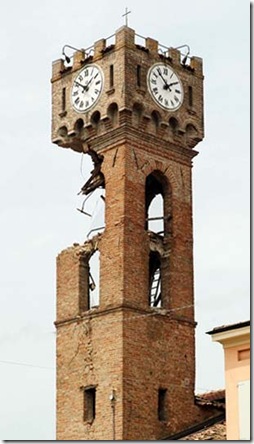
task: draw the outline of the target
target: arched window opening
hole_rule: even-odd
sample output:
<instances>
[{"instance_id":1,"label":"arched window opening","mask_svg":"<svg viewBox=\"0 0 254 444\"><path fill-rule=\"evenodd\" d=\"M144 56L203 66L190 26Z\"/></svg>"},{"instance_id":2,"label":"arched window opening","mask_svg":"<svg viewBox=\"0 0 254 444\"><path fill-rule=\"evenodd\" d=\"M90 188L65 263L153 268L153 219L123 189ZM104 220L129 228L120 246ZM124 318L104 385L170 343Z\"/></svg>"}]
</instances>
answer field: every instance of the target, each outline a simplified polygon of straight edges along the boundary
<instances>
[{"instance_id":1,"label":"arched window opening","mask_svg":"<svg viewBox=\"0 0 254 444\"><path fill-rule=\"evenodd\" d=\"M165 230L164 223L164 188L162 183L157 176L156 173L152 173L147 177L146 182L146 220L145 229L150 230L163 235Z\"/></svg>"},{"instance_id":2,"label":"arched window opening","mask_svg":"<svg viewBox=\"0 0 254 444\"><path fill-rule=\"evenodd\" d=\"M66 137L68 132L68 130L66 126L63 126L59 128L58 131L58 135L62 137Z\"/></svg>"},{"instance_id":3,"label":"arched window opening","mask_svg":"<svg viewBox=\"0 0 254 444\"><path fill-rule=\"evenodd\" d=\"M138 126L139 126L140 123L142 118L143 110L143 105L139 103L134 103L133 107L133 111L132 115L133 119L133 125Z\"/></svg>"},{"instance_id":4,"label":"arched window opening","mask_svg":"<svg viewBox=\"0 0 254 444\"><path fill-rule=\"evenodd\" d=\"M152 111L151 116L151 118L156 130L159 128L161 118L159 113L156 111Z\"/></svg>"},{"instance_id":5,"label":"arched window opening","mask_svg":"<svg viewBox=\"0 0 254 444\"><path fill-rule=\"evenodd\" d=\"M159 253L155 252L150 252L149 261L149 303L150 307L158 307L158 308L162 306L161 287L161 261Z\"/></svg>"},{"instance_id":6,"label":"arched window opening","mask_svg":"<svg viewBox=\"0 0 254 444\"><path fill-rule=\"evenodd\" d=\"M172 132L175 133L177 130L179 126L178 120L176 118L172 117L169 120L169 126Z\"/></svg>"},{"instance_id":7,"label":"arched window opening","mask_svg":"<svg viewBox=\"0 0 254 444\"><path fill-rule=\"evenodd\" d=\"M115 103L113 103L109 105L107 112L107 114L110 119L112 123L112 126L116 126L118 122L118 105Z\"/></svg>"},{"instance_id":8,"label":"arched window opening","mask_svg":"<svg viewBox=\"0 0 254 444\"><path fill-rule=\"evenodd\" d=\"M96 250L90 258L89 263L89 286L88 305L88 309L90 309L99 306L100 296L100 254L99 250Z\"/></svg>"},{"instance_id":9,"label":"arched window opening","mask_svg":"<svg viewBox=\"0 0 254 444\"><path fill-rule=\"evenodd\" d=\"M74 127L76 132L78 133L82 130L84 126L84 122L82 118L78 119L75 123L75 126Z\"/></svg>"},{"instance_id":10,"label":"arched window opening","mask_svg":"<svg viewBox=\"0 0 254 444\"><path fill-rule=\"evenodd\" d=\"M95 129L98 125L100 121L101 116L99 111L95 111L91 116L91 122L94 128L95 126Z\"/></svg>"}]
</instances>

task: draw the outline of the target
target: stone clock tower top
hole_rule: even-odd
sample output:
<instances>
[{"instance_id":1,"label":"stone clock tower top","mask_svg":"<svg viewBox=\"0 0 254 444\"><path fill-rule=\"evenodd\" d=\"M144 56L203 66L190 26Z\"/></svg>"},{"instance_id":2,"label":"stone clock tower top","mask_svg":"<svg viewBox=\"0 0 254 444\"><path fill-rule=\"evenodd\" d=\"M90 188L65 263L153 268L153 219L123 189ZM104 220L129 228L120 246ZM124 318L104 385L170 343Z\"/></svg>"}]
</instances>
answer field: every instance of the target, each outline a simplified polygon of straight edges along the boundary
<instances>
[{"instance_id":1,"label":"stone clock tower top","mask_svg":"<svg viewBox=\"0 0 254 444\"><path fill-rule=\"evenodd\" d=\"M144 38L136 34L134 30L124 25L114 35L107 39L102 39L86 50L78 50L73 54L72 63L67 64L63 59L58 60L53 63L52 85L53 86L52 141L61 147L68 147L81 152L86 150L86 143L92 143L93 138L108 132L113 128L127 126L133 127L146 134L154 134L162 139L182 148L191 149L203 138L203 84L202 61L199 57L183 57L180 51L174 48L167 48L151 38Z\"/></svg>"}]
</instances>

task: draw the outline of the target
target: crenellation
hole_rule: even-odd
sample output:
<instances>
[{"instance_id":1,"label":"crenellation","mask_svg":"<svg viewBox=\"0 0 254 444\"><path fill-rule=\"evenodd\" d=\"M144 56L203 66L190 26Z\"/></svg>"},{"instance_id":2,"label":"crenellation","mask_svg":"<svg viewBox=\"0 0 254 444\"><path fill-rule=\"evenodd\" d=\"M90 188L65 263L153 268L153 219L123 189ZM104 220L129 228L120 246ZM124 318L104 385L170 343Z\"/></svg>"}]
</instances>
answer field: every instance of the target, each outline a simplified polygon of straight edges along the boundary
<instances>
[{"instance_id":1,"label":"crenellation","mask_svg":"<svg viewBox=\"0 0 254 444\"><path fill-rule=\"evenodd\" d=\"M62 75L62 73L64 69L64 60L62 59L58 59L52 63L52 79L51 81L53 82L60 79Z\"/></svg>"},{"instance_id":2,"label":"crenellation","mask_svg":"<svg viewBox=\"0 0 254 444\"><path fill-rule=\"evenodd\" d=\"M181 64L181 52L177 49L170 47L168 51L169 56L172 61L173 64L180 66Z\"/></svg>"},{"instance_id":3,"label":"crenellation","mask_svg":"<svg viewBox=\"0 0 254 444\"><path fill-rule=\"evenodd\" d=\"M122 47L135 48L135 31L127 26L122 27L116 31L115 36L116 41L115 42L115 49L118 50L122 48Z\"/></svg>"},{"instance_id":4,"label":"crenellation","mask_svg":"<svg viewBox=\"0 0 254 444\"><path fill-rule=\"evenodd\" d=\"M190 65L193 70L194 70L195 74L195 75L199 76L203 76L203 63L202 58L196 56L192 56L191 59Z\"/></svg>"},{"instance_id":5,"label":"crenellation","mask_svg":"<svg viewBox=\"0 0 254 444\"><path fill-rule=\"evenodd\" d=\"M85 60L85 52L80 50L81 51L75 51L73 55L73 59L72 70L75 71L81 68L81 67Z\"/></svg>"},{"instance_id":6,"label":"crenellation","mask_svg":"<svg viewBox=\"0 0 254 444\"><path fill-rule=\"evenodd\" d=\"M106 45L106 41L105 39L101 39L96 42L95 41L94 48L94 60L95 60L102 57L102 54L104 50L105 52Z\"/></svg>"},{"instance_id":7,"label":"crenellation","mask_svg":"<svg viewBox=\"0 0 254 444\"><path fill-rule=\"evenodd\" d=\"M146 40L146 48L152 53L158 54L158 41L149 37L147 37Z\"/></svg>"}]
</instances>

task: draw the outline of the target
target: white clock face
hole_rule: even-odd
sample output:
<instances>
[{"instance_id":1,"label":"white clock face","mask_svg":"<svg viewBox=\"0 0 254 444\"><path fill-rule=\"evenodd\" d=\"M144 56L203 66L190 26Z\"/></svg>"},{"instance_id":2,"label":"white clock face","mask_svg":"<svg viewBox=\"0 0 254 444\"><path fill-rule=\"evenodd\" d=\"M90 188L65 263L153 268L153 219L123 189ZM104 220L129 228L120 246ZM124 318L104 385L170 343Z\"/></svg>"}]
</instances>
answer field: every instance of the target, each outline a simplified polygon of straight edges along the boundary
<instances>
[{"instance_id":1,"label":"white clock face","mask_svg":"<svg viewBox=\"0 0 254 444\"><path fill-rule=\"evenodd\" d=\"M100 97L103 87L103 74L101 70L98 66L93 64L85 66L79 73L74 80L71 92L71 102L73 107L76 111L80 113L84 113L91 109L98 101Z\"/></svg>"},{"instance_id":2,"label":"white clock face","mask_svg":"<svg viewBox=\"0 0 254 444\"><path fill-rule=\"evenodd\" d=\"M148 71L147 79L148 89L154 101L161 107L169 111L174 111L178 109L182 105L184 96L182 83L176 73L172 70L170 66L162 63L154 64Z\"/></svg>"}]
</instances>

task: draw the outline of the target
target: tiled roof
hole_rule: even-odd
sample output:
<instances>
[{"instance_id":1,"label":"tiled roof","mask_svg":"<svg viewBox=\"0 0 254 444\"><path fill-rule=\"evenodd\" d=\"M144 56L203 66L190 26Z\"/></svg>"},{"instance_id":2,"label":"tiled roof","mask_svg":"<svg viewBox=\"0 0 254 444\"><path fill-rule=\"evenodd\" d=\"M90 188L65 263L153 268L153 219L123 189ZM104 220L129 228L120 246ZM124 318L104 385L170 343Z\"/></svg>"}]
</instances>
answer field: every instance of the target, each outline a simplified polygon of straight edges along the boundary
<instances>
[{"instance_id":1,"label":"tiled roof","mask_svg":"<svg viewBox=\"0 0 254 444\"><path fill-rule=\"evenodd\" d=\"M196 398L198 398L211 401L218 401L224 399L225 401L225 389L221 389L219 390L207 392L200 394L196 395Z\"/></svg>"},{"instance_id":2,"label":"tiled roof","mask_svg":"<svg viewBox=\"0 0 254 444\"><path fill-rule=\"evenodd\" d=\"M192 441L197 440L217 440L215 441L222 440L226 441L226 425L225 420L223 420L218 423L212 425L208 427L204 427L204 428L196 432L186 436L180 439L181 440L188 440Z\"/></svg>"},{"instance_id":3,"label":"tiled roof","mask_svg":"<svg viewBox=\"0 0 254 444\"><path fill-rule=\"evenodd\" d=\"M224 390L219 390L207 392L202 394L199 394L195 396L195 400L196 404L203 406L211 406L216 407L220 409L225 409L225 390L223 389Z\"/></svg>"}]
</instances>

